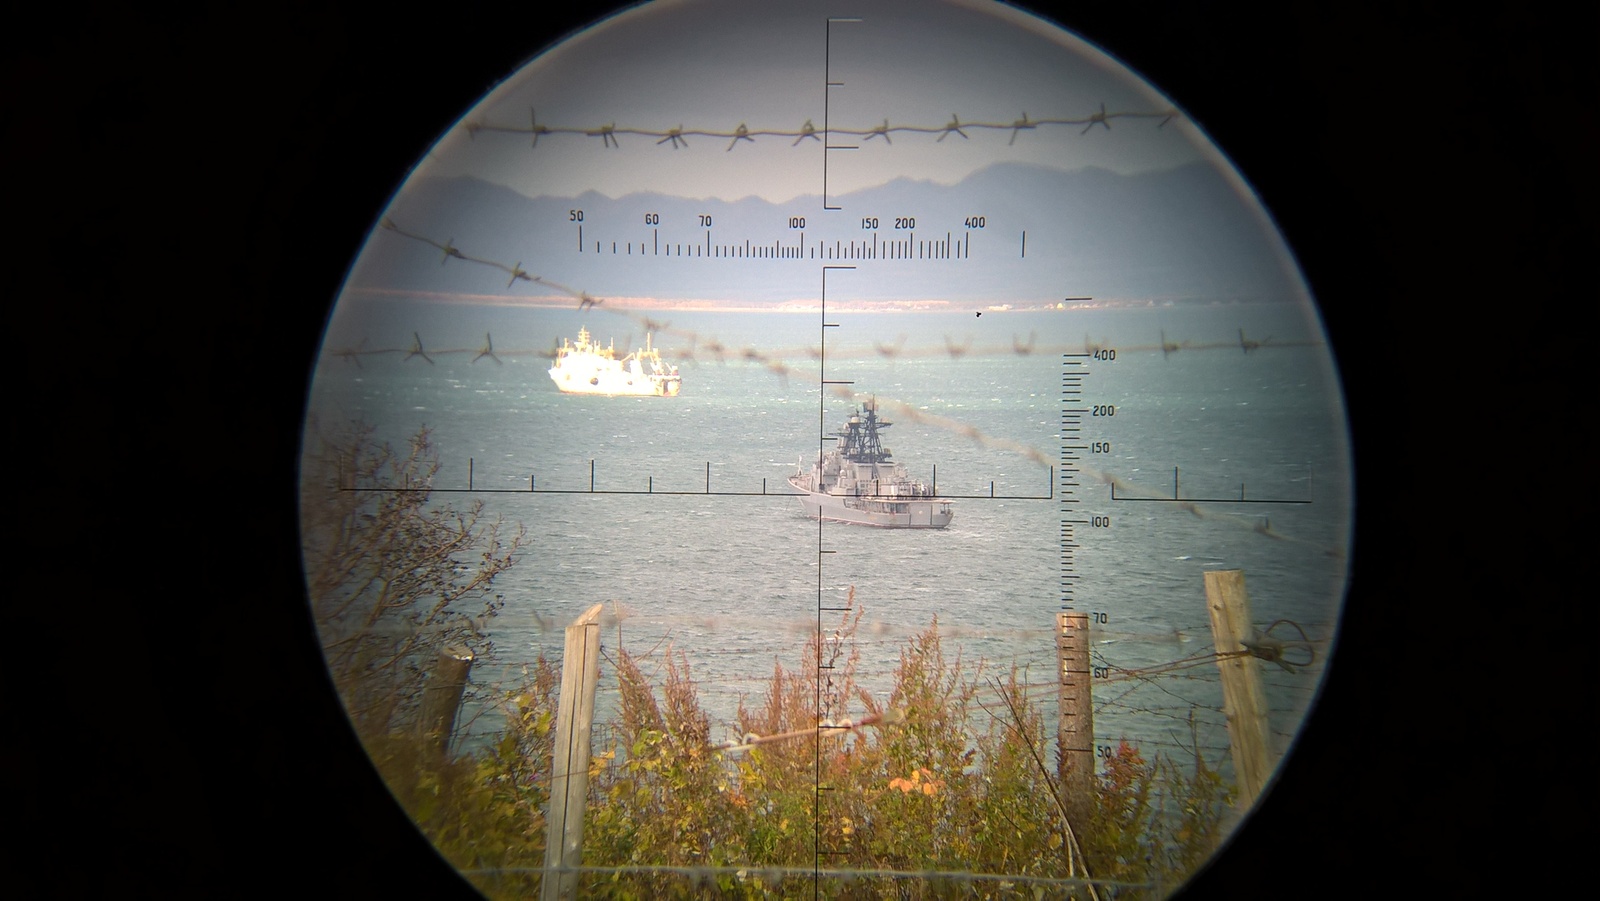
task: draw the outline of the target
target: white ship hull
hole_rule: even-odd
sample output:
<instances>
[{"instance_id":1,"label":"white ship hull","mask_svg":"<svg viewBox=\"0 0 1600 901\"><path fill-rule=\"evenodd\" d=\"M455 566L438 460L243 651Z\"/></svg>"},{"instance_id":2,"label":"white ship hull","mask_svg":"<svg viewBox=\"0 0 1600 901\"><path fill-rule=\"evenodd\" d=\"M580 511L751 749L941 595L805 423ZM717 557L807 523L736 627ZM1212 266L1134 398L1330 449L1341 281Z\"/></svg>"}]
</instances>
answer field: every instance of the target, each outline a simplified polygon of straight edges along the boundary
<instances>
[{"instance_id":1,"label":"white ship hull","mask_svg":"<svg viewBox=\"0 0 1600 901\"><path fill-rule=\"evenodd\" d=\"M810 490L808 478L802 474L789 479L790 485L802 492L798 498L807 516L822 518L827 521L890 528L941 529L949 525L954 516L949 501L937 498L863 495L834 495Z\"/></svg>"},{"instance_id":2,"label":"white ship hull","mask_svg":"<svg viewBox=\"0 0 1600 901\"><path fill-rule=\"evenodd\" d=\"M557 350L555 361L547 373L562 393L608 396L677 396L681 388L681 378L676 367L665 363L651 345L648 334L644 350L618 358L614 349L591 341L587 329L580 329L577 343L565 342Z\"/></svg>"},{"instance_id":3,"label":"white ship hull","mask_svg":"<svg viewBox=\"0 0 1600 901\"><path fill-rule=\"evenodd\" d=\"M569 362L561 367L552 367L548 373L562 393L613 396L677 396L681 386L681 379L676 376L654 376L649 374L583 366Z\"/></svg>"}]
</instances>

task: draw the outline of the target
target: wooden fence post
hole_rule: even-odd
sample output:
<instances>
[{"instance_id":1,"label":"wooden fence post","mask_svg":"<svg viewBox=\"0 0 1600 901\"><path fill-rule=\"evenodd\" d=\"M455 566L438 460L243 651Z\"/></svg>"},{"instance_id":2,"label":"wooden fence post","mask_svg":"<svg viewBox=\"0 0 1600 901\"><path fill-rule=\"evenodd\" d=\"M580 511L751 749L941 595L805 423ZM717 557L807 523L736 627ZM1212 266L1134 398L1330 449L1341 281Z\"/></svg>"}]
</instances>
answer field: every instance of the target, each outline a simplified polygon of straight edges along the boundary
<instances>
[{"instance_id":1,"label":"wooden fence post","mask_svg":"<svg viewBox=\"0 0 1600 901\"><path fill-rule=\"evenodd\" d=\"M1204 572L1204 583L1218 667L1221 671L1225 714L1232 756L1240 790L1238 805L1241 810L1248 810L1260 795L1270 774L1267 745L1268 727L1268 708L1261 680L1258 662L1244 644L1253 634L1243 572L1238 569Z\"/></svg>"},{"instance_id":2,"label":"wooden fence post","mask_svg":"<svg viewBox=\"0 0 1600 901\"><path fill-rule=\"evenodd\" d=\"M1087 613L1058 612L1056 638L1058 654L1058 773L1069 801L1085 802L1090 796L1095 765L1090 655L1089 622Z\"/></svg>"},{"instance_id":3,"label":"wooden fence post","mask_svg":"<svg viewBox=\"0 0 1600 901\"><path fill-rule=\"evenodd\" d=\"M599 663L599 619L604 604L595 604L565 629L565 642L552 768L552 782L547 819L545 869L541 890L541 901L562 901L576 896L578 874L572 869L581 865L583 824L591 753L591 732Z\"/></svg>"},{"instance_id":4,"label":"wooden fence post","mask_svg":"<svg viewBox=\"0 0 1600 901\"><path fill-rule=\"evenodd\" d=\"M456 645L440 649L435 668L423 690L419 727L431 753L442 757L448 750L454 731L456 718L470 670L475 658L471 651Z\"/></svg>"}]
</instances>

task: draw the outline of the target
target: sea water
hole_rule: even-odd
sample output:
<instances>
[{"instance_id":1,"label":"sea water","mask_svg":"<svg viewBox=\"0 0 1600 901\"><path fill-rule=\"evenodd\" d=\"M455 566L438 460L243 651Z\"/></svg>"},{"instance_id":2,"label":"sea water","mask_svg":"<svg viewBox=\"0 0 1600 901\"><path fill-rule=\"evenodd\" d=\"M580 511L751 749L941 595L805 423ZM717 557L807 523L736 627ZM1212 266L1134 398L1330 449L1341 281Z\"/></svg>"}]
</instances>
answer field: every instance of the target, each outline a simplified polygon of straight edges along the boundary
<instances>
[{"instance_id":1,"label":"sea water","mask_svg":"<svg viewBox=\"0 0 1600 901\"><path fill-rule=\"evenodd\" d=\"M442 464L433 486L473 491L436 494L437 503L483 502L487 515L527 529L519 561L494 584L507 602L486 628L494 652L477 662L464 742L495 728L490 700L540 654L559 660L565 624L595 604L604 604L603 651L625 647L654 672L666 654L683 655L718 736L735 734L738 704L759 705L775 663L794 671L809 665L801 650L820 625L830 634L846 597L863 609L859 682L884 697L907 639L937 622L947 656L959 655L970 677L1021 668L1047 723L1055 717L1055 613L1063 607L1062 519L1076 520L1071 607L1092 614L1093 664L1108 676L1094 685L1096 743L1130 739L1152 754L1191 754L1190 716L1209 763L1228 769L1221 694L1202 581L1207 569L1244 570L1254 623L1277 638L1308 642L1284 657L1298 666L1263 665L1275 753L1283 754L1313 699L1339 626L1352 515L1348 437L1333 358L1314 319L1297 305L1180 305L1088 310L897 312L652 312L653 343L684 375L678 398L564 396L548 377L550 348L582 327L621 353L643 345L647 322L615 311L516 307L383 299L342 305L331 326L307 407L321 424L364 421L397 446L426 425ZM806 516L784 480L869 396L894 424L881 435L898 462L954 500L955 519L946 530L888 530L818 522ZM1085 416L1079 435L1063 435L1063 358L1084 365L1082 407L1114 408L1113 415ZM615 716L615 669L602 664L598 723ZM1114 360L1083 357L1094 345L1116 349ZM1063 460L1063 444L1086 446L1075 464ZM1077 487L1064 493L1062 467L1076 468Z\"/></svg>"}]
</instances>

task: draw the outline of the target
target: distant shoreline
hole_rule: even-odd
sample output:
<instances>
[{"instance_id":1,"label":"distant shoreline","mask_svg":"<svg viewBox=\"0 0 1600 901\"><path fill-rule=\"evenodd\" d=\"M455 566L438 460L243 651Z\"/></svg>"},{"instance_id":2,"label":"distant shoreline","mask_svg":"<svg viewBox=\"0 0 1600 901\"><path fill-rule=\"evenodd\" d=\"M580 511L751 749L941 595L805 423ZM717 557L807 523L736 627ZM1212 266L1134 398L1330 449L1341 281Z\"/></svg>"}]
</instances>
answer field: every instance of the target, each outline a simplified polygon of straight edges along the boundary
<instances>
[{"instance_id":1,"label":"distant shoreline","mask_svg":"<svg viewBox=\"0 0 1600 901\"><path fill-rule=\"evenodd\" d=\"M829 311L877 313L947 313L1067 312L1091 310L1156 309L1161 308L1279 304L1295 303L1294 297L1271 300L1252 298L1218 299L1214 298L1152 299L1106 298L1068 301L975 305L937 299L882 301L841 301L828 303ZM573 298L559 295L514 297L501 295L469 294L372 288L350 288L342 296L354 301L406 300L465 305L542 309L561 309L575 307ZM704 299L680 300L634 297L603 298L600 303L614 310L726 313L818 313L822 306L814 301L783 301L759 304Z\"/></svg>"}]
</instances>

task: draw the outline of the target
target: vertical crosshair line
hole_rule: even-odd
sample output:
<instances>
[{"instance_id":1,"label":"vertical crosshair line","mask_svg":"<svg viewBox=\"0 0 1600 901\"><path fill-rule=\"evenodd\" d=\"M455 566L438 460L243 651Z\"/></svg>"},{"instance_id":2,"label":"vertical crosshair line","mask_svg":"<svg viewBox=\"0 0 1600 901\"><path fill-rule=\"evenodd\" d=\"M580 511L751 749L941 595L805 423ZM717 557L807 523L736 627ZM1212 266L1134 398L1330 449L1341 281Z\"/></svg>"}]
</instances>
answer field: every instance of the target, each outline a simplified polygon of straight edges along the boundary
<instances>
[{"instance_id":1,"label":"vertical crosshair line","mask_svg":"<svg viewBox=\"0 0 1600 901\"><path fill-rule=\"evenodd\" d=\"M814 708L819 721L821 716L822 612L823 602L823 562L824 540L823 511L819 502L817 509L817 551L816 658L814 662ZM827 331L826 291L828 266L823 266L820 293L818 444L817 455L821 458L821 436L825 434ZM821 777L820 756L821 738L819 729L814 737L814 779L813 790L814 864L813 885L814 897L820 897L821 841ZM826 181L826 161L824 167L824 184Z\"/></svg>"},{"instance_id":2,"label":"vertical crosshair line","mask_svg":"<svg viewBox=\"0 0 1600 901\"><path fill-rule=\"evenodd\" d=\"M814 709L819 720L821 716L821 676L823 624L822 620L823 594L823 570L824 532L822 507L819 502L817 510L817 527L818 531L816 635L815 688ZM823 266L820 292L819 367L819 442L817 452L820 462L822 451L820 442L826 428L827 331L828 327L826 302L827 272L829 267ZM821 736L819 728L814 736L814 786L813 809L814 841L814 867L813 882L814 898L820 898L821 840L821 773L820 760ZM826 184L826 150L824 150L824 180ZM824 188L824 203L826 206L826 188Z\"/></svg>"},{"instance_id":3,"label":"vertical crosshair line","mask_svg":"<svg viewBox=\"0 0 1600 901\"><path fill-rule=\"evenodd\" d=\"M831 28L834 23L857 23L863 21L859 18L837 17L830 17L826 19L824 65L825 73L824 96L824 122L822 138L823 147L822 204L824 210L838 210L843 208L836 206L830 206L828 200L828 162L831 149L835 149L831 143L830 119L831 87L842 86L843 82L834 82L831 75ZM850 147L841 147L837 149L855 149Z\"/></svg>"},{"instance_id":4,"label":"vertical crosshair line","mask_svg":"<svg viewBox=\"0 0 1600 901\"><path fill-rule=\"evenodd\" d=\"M813 803L814 851L813 896L820 901L820 877L822 853L821 830L821 796L823 790L821 768L821 707L823 612L823 587L824 531L822 509L818 504L818 573L816 639L817 655L815 675L815 710L819 721L814 736L814 792ZM832 25L836 22L855 23L862 19L829 17L826 21L824 59L824 80L822 204L824 210L838 210L843 208L829 205L828 197L828 163L833 147L830 128L831 90L835 85L831 72L831 41ZM827 276L828 269L854 269L854 266L824 266L822 272L819 339L819 422L817 455L820 462L822 452L820 440L826 433L826 394L830 383L827 377L827 329L837 325L828 322L826 302Z\"/></svg>"},{"instance_id":5,"label":"vertical crosshair line","mask_svg":"<svg viewBox=\"0 0 1600 901\"><path fill-rule=\"evenodd\" d=\"M814 839L814 897L820 898L820 871L823 852L821 838L821 797L824 790L821 769L821 740L823 657L823 567L824 555L832 552L824 549L824 519L820 502L817 511L818 538L815 683L814 708L819 721L814 737L814 786L813 809ZM820 295L819 356L818 461L822 458L821 442L826 433L826 398L829 385L851 383L844 380L829 380L827 368L827 329L840 327L838 323L829 323L827 315L827 275L830 270L854 270L856 266L842 265L824 265L822 269Z\"/></svg>"}]
</instances>

